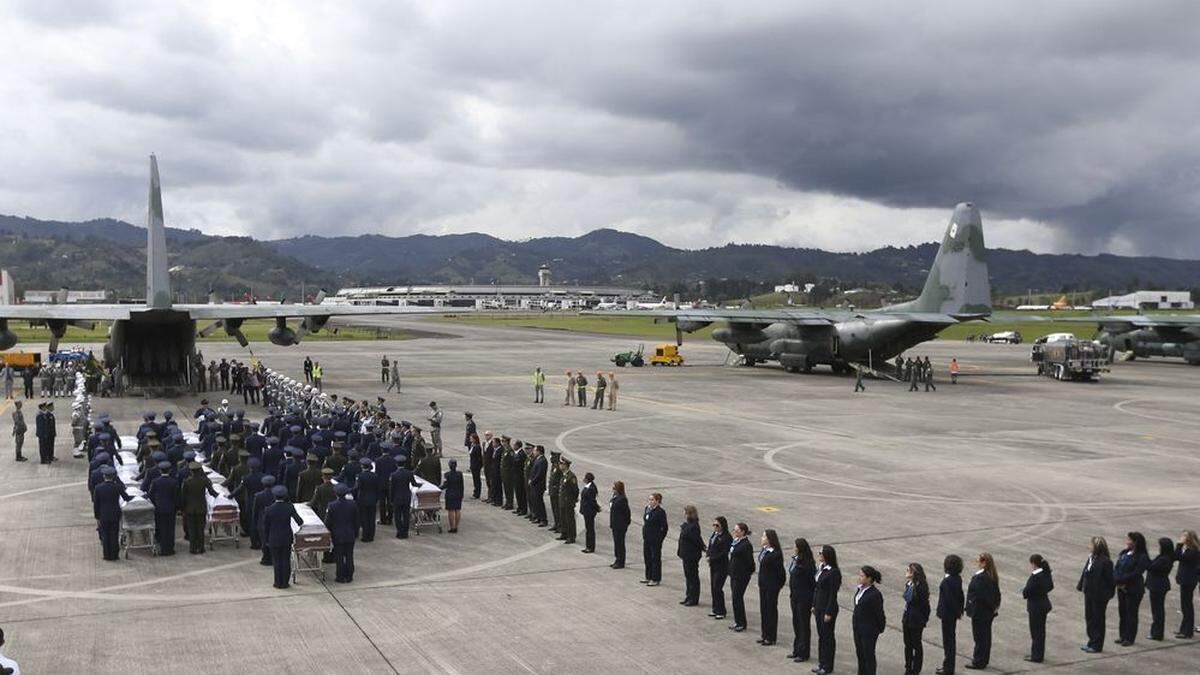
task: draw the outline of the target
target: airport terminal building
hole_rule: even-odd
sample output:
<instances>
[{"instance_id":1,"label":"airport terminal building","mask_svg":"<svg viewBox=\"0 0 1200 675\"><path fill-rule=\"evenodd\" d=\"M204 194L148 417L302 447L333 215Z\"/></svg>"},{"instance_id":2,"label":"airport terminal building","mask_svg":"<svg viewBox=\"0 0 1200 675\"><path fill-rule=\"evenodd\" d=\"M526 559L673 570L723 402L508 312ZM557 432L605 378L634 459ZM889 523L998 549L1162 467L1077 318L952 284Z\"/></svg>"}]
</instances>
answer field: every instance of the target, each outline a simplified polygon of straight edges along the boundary
<instances>
[{"instance_id":1,"label":"airport terminal building","mask_svg":"<svg viewBox=\"0 0 1200 675\"><path fill-rule=\"evenodd\" d=\"M325 301L338 304L410 306L489 309L534 310L574 309L593 307L602 302L614 302L624 306L627 302L646 301L652 296L644 289L611 286L537 285L465 285L421 285L378 287L344 288Z\"/></svg>"}]
</instances>

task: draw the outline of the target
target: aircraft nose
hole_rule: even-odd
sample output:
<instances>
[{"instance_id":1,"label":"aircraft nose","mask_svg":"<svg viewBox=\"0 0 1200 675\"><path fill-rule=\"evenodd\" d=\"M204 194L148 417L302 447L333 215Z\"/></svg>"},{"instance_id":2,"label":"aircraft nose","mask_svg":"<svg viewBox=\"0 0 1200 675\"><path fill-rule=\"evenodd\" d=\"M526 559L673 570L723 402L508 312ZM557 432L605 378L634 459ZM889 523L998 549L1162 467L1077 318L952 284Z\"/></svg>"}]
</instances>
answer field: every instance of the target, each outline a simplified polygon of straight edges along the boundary
<instances>
[{"instance_id":1,"label":"aircraft nose","mask_svg":"<svg viewBox=\"0 0 1200 675\"><path fill-rule=\"evenodd\" d=\"M952 221L961 225L968 225L972 224L977 225L981 223L981 217L978 209L973 202L965 202L956 205L952 219Z\"/></svg>"}]
</instances>

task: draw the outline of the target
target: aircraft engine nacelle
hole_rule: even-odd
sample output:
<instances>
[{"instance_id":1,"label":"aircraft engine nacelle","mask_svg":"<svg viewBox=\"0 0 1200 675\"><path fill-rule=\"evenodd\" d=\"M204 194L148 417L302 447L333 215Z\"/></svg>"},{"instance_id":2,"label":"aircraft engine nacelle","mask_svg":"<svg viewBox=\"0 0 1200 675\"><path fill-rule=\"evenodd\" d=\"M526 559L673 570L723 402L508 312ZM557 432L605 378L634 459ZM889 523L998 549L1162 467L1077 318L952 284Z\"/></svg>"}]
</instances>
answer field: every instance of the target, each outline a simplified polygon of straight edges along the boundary
<instances>
[{"instance_id":1,"label":"aircraft engine nacelle","mask_svg":"<svg viewBox=\"0 0 1200 675\"><path fill-rule=\"evenodd\" d=\"M811 350L811 346L806 344L803 340L789 339L777 339L771 343L770 349L773 355L783 355L791 353L796 354L806 354Z\"/></svg>"},{"instance_id":2,"label":"aircraft engine nacelle","mask_svg":"<svg viewBox=\"0 0 1200 675\"><path fill-rule=\"evenodd\" d=\"M277 319L275 328L268 332L268 340L273 344L280 346L291 346L297 343L298 340L295 331L288 327L284 319Z\"/></svg>"},{"instance_id":3,"label":"aircraft engine nacelle","mask_svg":"<svg viewBox=\"0 0 1200 675\"><path fill-rule=\"evenodd\" d=\"M760 326L754 325L732 324L728 327L714 330L712 336L714 340L728 344L755 344L767 340L767 336Z\"/></svg>"},{"instance_id":4,"label":"aircraft engine nacelle","mask_svg":"<svg viewBox=\"0 0 1200 675\"><path fill-rule=\"evenodd\" d=\"M19 341L18 336L8 328L7 320L0 320L0 350L5 350L10 349L16 345Z\"/></svg>"}]
</instances>

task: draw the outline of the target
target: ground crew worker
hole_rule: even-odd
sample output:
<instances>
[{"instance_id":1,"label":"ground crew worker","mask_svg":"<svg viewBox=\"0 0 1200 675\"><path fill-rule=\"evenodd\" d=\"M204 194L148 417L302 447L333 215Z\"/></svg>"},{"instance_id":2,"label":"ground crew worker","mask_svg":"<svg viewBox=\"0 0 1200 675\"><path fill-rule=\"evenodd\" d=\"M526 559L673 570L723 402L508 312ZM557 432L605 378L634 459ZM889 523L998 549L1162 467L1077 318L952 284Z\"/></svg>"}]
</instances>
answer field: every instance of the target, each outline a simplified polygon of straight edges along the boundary
<instances>
[{"instance_id":1,"label":"ground crew worker","mask_svg":"<svg viewBox=\"0 0 1200 675\"><path fill-rule=\"evenodd\" d=\"M925 390L927 392L931 390L936 391L936 387L934 383L934 374L932 365L928 356L925 356L922 369L924 374Z\"/></svg>"},{"instance_id":2,"label":"ground crew worker","mask_svg":"<svg viewBox=\"0 0 1200 675\"><path fill-rule=\"evenodd\" d=\"M323 376L323 369L319 362L314 362L312 369L312 377L314 386L318 392L323 392L322 382Z\"/></svg>"},{"instance_id":3,"label":"ground crew worker","mask_svg":"<svg viewBox=\"0 0 1200 675\"><path fill-rule=\"evenodd\" d=\"M616 377L615 372L610 372L608 375L609 384L608 385L608 411L615 411L619 386Z\"/></svg>"},{"instance_id":4,"label":"ground crew worker","mask_svg":"<svg viewBox=\"0 0 1200 675\"><path fill-rule=\"evenodd\" d=\"M178 508L178 483L175 477L170 474L171 466L170 461L163 461L158 464L160 475L151 482L147 496L154 506L155 522L155 539L160 557L174 555L176 515Z\"/></svg>"},{"instance_id":5,"label":"ground crew worker","mask_svg":"<svg viewBox=\"0 0 1200 675\"><path fill-rule=\"evenodd\" d=\"M193 461L187 467L192 473L183 483L180 496L183 504L185 534L190 544L189 553L194 554L203 554L205 550L205 523L208 510L206 497L206 493L214 497L218 496L210 480L203 472L202 464Z\"/></svg>"},{"instance_id":6,"label":"ground crew worker","mask_svg":"<svg viewBox=\"0 0 1200 675\"><path fill-rule=\"evenodd\" d=\"M508 438L504 437L502 441L501 460L500 466L503 496L502 508L506 510L513 510L514 506L515 486L516 479L514 471L513 458L513 450Z\"/></svg>"},{"instance_id":7,"label":"ground crew worker","mask_svg":"<svg viewBox=\"0 0 1200 675\"><path fill-rule=\"evenodd\" d=\"M3 369L2 374L4 389L5 399L13 399L14 397L13 391L14 387L15 373L11 365L6 363Z\"/></svg>"},{"instance_id":8,"label":"ground crew worker","mask_svg":"<svg viewBox=\"0 0 1200 675\"><path fill-rule=\"evenodd\" d=\"M570 406L575 404L575 379L572 371L567 370L566 373L566 394L564 402L564 406Z\"/></svg>"},{"instance_id":9,"label":"ground crew worker","mask_svg":"<svg viewBox=\"0 0 1200 675\"><path fill-rule=\"evenodd\" d=\"M14 409L12 413L12 436L14 440L15 448L15 461L22 462L28 460L22 454L22 449L27 427L22 410L22 402L18 400L14 402Z\"/></svg>"},{"instance_id":10,"label":"ground crew worker","mask_svg":"<svg viewBox=\"0 0 1200 675\"><path fill-rule=\"evenodd\" d=\"M559 509L559 495L561 486L562 474L560 464L561 453L554 450L551 454L549 479L548 482L548 489L551 511L553 518L553 525L549 530L553 532L560 532Z\"/></svg>"},{"instance_id":11,"label":"ground crew worker","mask_svg":"<svg viewBox=\"0 0 1200 675\"><path fill-rule=\"evenodd\" d=\"M598 409L602 410L604 406L605 395L605 391L607 387L607 382L602 371L597 371L596 376L596 382L592 409Z\"/></svg>"},{"instance_id":12,"label":"ground crew worker","mask_svg":"<svg viewBox=\"0 0 1200 675\"><path fill-rule=\"evenodd\" d=\"M274 588L279 589L288 589L291 573L291 557L290 553L293 537L290 521L295 521L297 525L303 525L302 520L291 503L287 501L288 491L284 486L276 485L271 489L275 502L265 509L263 517L266 536L266 544L270 549L272 562L274 569Z\"/></svg>"},{"instance_id":13,"label":"ground crew worker","mask_svg":"<svg viewBox=\"0 0 1200 675\"><path fill-rule=\"evenodd\" d=\"M384 355L381 360L381 383L387 383L389 379L389 361L386 355Z\"/></svg>"},{"instance_id":14,"label":"ground crew worker","mask_svg":"<svg viewBox=\"0 0 1200 675\"><path fill-rule=\"evenodd\" d=\"M865 386L863 380L863 368L861 364L856 365L856 376L854 392L865 391Z\"/></svg>"},{"instance_id":15,"label":"ground crew worker","mask_svg":"<svg viewBox=\"0 0 1200 675\"><path fill-rule=\"evenodd\" d=\"M94 508L98 521L97 529L102 546L104 561L114 561L119 559L120 546L119 541L119 531L121 519L121 506L119 500L129 501L133 498L127 494L123 485L115 482L116 471L110 464L100 468L104 481L96 486L93 495Z\"/></svg>"},{"instance_id":16,"label":"ground crew worker","mask_svg":"<svg viewBox=\"0 0 1200 675\"><path fill-rule=\"evenodd\" d=\"M535 370L533 374L533 381L535 396L535 403L539 403L544 404L544 395L545 375L540 367L535 367Z\"/></svg>"},{"instance_id":17,"label":"ground crew worker","mask_svg":"<svg viewBox=\"0 0 1200 675\"><path fill-rule=\"evenodd\" d=\"M910 382L910 387L908 391L912 392L919 391L918 384L921 369L919 365L909 360L906 364L908 379Z\"/></svg>"},{"instance_id":18,"label":"ground crew worker","mask_svg":"<svg viewBox=\"0 0 1200 675\"><path fill-rule=\"evenodd\" d=\"M577 405L579 407L587 407L587 379L580 370L576 375Z\"/></svg>"},{"instance_id":19,"label":"ground crew worker","mask_svg":"<svg viewBox=\"0 0 1200 675\"><path fill-rule=\"evenodd\" d=\"M956 358L952 358L949 368L951 384L956 384L960 368Z\"/></svg>"},{"instance_id":20,"label":"ground crew worker","mask_svg":"<svg viewBox=\"0 0 1200 675\"><path fill-rule=\"evenodd\" d=\"M579 495L579 485L576 477L570 468L571 462L566 458L560 458L559 463L562 467L562 476L558 499L561 512L559 517L560 531L559 539L563 540L565 544L574 544L576 540L576 522L575 511Z\"/></svg>"},{"instance_id":21,"label":"ground crew worker","mask_svg":"<svg viewBox=\"0 0 1200 675\"><path fill-rule=\"evenodd\" d=\"M434 449L440 454L443 448L441 438L441 426L443 418L443 414L434 400L429 403L430 413L427 417L430 424L430 429L431 441Z\"/></svg>"},{"instance_id":22,"label":"ground crew worker","mask_svg":"<svg viewBox=\"0 0 1200 675\"><path fill-rule=\"evenodd\" d=\"M336 567L335 581L339 583L349 583L353 581L354 567L354 545L359 532L362 509L346 499L351 489L345 484L340 484L335 487L336 499L328 505L325 515L325 523L330 532L333 548L333 556ZM366 517L373 523L373 512Z\"/></svg>"}]
</instances>

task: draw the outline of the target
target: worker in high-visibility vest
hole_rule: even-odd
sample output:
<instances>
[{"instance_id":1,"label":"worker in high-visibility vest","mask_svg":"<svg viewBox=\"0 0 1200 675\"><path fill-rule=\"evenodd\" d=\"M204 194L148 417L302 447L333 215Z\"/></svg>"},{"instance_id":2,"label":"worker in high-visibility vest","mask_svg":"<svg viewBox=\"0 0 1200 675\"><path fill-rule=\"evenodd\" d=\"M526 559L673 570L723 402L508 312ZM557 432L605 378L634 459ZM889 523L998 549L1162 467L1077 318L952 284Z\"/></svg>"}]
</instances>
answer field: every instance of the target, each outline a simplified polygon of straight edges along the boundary
<instances>
[{"instance_id":1,"label":"worker in high-visibility vest","mask_svg":"<svg viewBox=\"0 0 1200 675\"><path fill-rule=\"evenodd\" d=\"M546 380L545 374L540 367L536 367L532 378L535 391L535 403L544 403L544 388Z\"/></svg>"},{"instance_id":2,"label":"worker in high-visibility vest","mask_svg":"<svg viewBox=\"0 0 1200 675\"><path fill-rule=\"evenodd\" d=\"M951 385L956 383L960 368L956 358L952 358L949 368L950 372Z\"/></svg>"}]
</instances>

